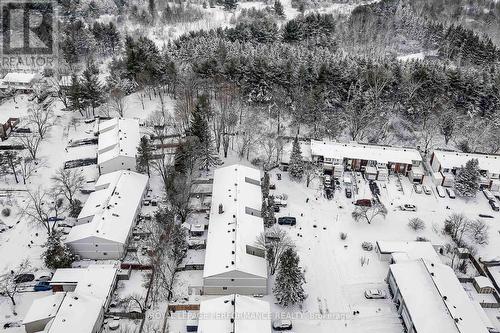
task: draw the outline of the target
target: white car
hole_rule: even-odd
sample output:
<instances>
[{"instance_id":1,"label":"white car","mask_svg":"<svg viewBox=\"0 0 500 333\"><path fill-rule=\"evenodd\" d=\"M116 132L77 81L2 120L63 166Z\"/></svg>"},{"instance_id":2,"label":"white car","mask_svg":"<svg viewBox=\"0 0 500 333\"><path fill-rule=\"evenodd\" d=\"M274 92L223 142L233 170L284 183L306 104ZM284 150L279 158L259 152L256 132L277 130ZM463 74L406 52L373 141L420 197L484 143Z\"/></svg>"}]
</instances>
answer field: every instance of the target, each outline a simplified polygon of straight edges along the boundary
<instances>
[{"instance_id":1,"label":"white car","mask_svg":"<svg viewBox=\"0 0 500 333\"><path fill-rule=\"evenodd\" d=\"M417 207L415 205L411 204L405 204L400 206L401 210L406 211L411 211L415 212L417 209Z\"/></svg>"},{"instance_id":2,"label":"white car","mask_svg":"<svg viewBox=\"0 0 500 333\"><path fill-rule=\"evenodd\" d=\"M275 320L272 322L272 326L274 330L291 330L292 328L292 324L291 320L285 319L277 319L279 320Z\"/></svg>"},{"instance_id":3,"label":"white car","mask_svg":"<svg viewBox=\"0 0 500 333\"><path fill-rule=\"evenodd\" d=\"M431 195L432 193L429 187L425 185L422 185L423 192L427 195Z\"/></svg>"},{"instance_id":4,"label":"white car","mask_svg":"<svg viewBox=\"0 0 500 333\"><path fill-rule=\"evenodd\" d=\"M443 198L446 197L446 193L443 187L441 186L436 186L436 190L439 197Z\"/></svg>"},{"instance_id":5,"label":"white car","mask_svg":"<svg viewBox=\"0 0 500 333\"><path fill-rule=\"evenodd\" d=\"M446 191L448 195L451 199L455 199L456 197L455 193L452 189L448 188L447 187Z\"/></svg>"},{"instance_id":6,"label":"white car","mask_svg":"<svg viewBox=\"0 0 500 333\"><path fill-rule=\"evenodd\" d=\"M422 186L417 184L414 184L414 190L417 194L421 194L422 192Z\"/></svg>"},{"instance_id":7,"label":"white car","mask_svg":"<svg viewBox=\"0 0 500 333\"><path fill-rule=\"evenodd\" d=\"M287 200L282 199L274 198L274 205L276 206L287 207Z\"/></svg>"},{"instance_id":8,"label":"white car","mask_svg":"<svg viewBox=\"0 0 500 333\"><path fill-rule=\"evenodd\" d=\"M370 299L382 299L386 298L386 295L385 291L378 289L368 289L364 291L365 297L365 298Z\"/></svg>"}]
</instances>

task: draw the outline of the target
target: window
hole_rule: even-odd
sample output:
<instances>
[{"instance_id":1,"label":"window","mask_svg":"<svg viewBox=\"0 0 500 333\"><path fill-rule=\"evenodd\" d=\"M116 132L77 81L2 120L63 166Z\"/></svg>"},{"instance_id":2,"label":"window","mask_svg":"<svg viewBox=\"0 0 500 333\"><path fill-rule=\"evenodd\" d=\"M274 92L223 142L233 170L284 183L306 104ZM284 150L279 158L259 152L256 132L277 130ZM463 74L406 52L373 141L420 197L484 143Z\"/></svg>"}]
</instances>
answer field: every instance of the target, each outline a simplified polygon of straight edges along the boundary
<instances>
[{"instance_id":1,"label":"window","mask_svg":"<svg viewBox=\"0 0 500 333\"><path fill-rule=\"evenodd\" d=\"M261 185L259 180L257 180L247 177L245 177L245 182L259 186Z\"/></svg>"}]
</instances>

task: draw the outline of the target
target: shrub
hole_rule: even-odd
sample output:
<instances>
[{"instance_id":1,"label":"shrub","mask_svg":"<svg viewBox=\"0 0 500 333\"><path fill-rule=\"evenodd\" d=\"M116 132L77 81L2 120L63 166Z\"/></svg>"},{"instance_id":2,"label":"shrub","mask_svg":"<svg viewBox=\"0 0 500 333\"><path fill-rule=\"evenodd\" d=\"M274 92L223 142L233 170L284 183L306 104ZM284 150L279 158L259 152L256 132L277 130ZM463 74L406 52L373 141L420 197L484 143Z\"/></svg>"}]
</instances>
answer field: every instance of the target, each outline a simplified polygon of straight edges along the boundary
<instances>
[{"instance_id":1,"label":"shrub","mask_svg":"<svg viewBox=\"0 0 500 333\"><path fill-rule=\"evenodd\" d=\"M408 225L412 230L417 231L425 229L425 222L421 219L417 217L413 218L411 218L408 223Z\"/></svg>"},{"instance_id":2,"label":"shrub","mask_svg":"<svg viewBox=\"0 0 500 333\"><path fill-rule=\"evenodd\" d=\"M11 209L7 207L5 208L3 208L1 212L2 216L6 217L10 216L11 212Z\"/></svg>"}]
</instances>

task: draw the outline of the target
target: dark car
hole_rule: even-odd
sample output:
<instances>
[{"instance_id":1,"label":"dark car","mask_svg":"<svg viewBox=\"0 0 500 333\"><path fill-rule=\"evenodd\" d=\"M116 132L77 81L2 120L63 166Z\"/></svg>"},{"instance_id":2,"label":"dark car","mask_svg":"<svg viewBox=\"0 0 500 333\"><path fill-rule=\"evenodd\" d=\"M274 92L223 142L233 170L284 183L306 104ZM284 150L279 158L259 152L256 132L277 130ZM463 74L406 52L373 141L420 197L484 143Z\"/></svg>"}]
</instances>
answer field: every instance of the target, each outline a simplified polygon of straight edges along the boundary
<instances>
[{"instance_id":1,"label":"dark car","mask_svg":"<svg viewBox=\"0 0 500 333\"><path fill-rule=\"evenodd\" d=\"M280 207L276 205L273 206L274 212L280 212Z\"/></svg>"},{"instance_id":2,"label":"dark car","mask_svg":"<svg viewBox=\"0 0 500 333\"><path fill-rule=\"evenodd\" d=\"M17 283L21 283L30 282L34 280L35 278L34 274L26 273L24 274L20 274L15 277L14 282Z\"/></svg>"},{"instance_id":3,"label":"dark car","mask_svg":"<svg viewBox=\"0 0 500 333\"><path fill-rule=\"evenodd\" d=\"M51 217L49 217L48 220L50 222L54 222L61 221L65 220L65 217L61 217L53 216Z\"/></svg>"},{"instance_id":4,"label":"dark car","mask_svg":"<svg viewBox=\"0 0 500 333\"><path fill-rule=\"evenodd\" d=\"M372 205L372 200L370 199L358 199L357 201L356 199L355 205L360 206L371 207Z\"/></svg>"},{"instance_id":5,"label":"dark car","mask_svg":"<svg viewBox=\"0 0 500 333\"><path fill-rule=\"evenodd\" d=\"M494 200L489 200L489 203L491 207L494 211L500 211L500 207L498 203Z\"/></svg>"},{"instance_id":6,"label":"dark car","mask_svg":"<svg viewBox=\"0 0 500 333\"><path fill-rule=\"evenodd\" d=\"M52 290L52 286L50 285L48 281L39 281L34 287L34 291L38 292L39 291L47 291Z\"/></svg>"},{"instance_id":7,"label":"dark car","mask_svg":"<svg viewBox=\"0 0 500 333\"><path fill-rule=\"evenodd\" d=\"M294 217L279 217L278 220L278 224L283 225L287 225L294 226L296 223L296 218Z\"/></svg>"},{"instance_id":8,"label":"dark car","mask_svg":"<svg viewBox=\"0 0 500 333\"><path fill-rule=\"evenodd\" d=\"M274 190L276 189L276 185L272 183L269 185L269 189Z\"/></svg>"},{"instance_id":9,"label":"dark car","mask_svg":"<svg viewBox=\"0 0 500 333\"><path fill-rule=\"evenodd\" d=\"M351 198L352 196L352 192L350 188L345 188L345 194L347 198Z\"/></svg>"},{"instance_id":10,"label":"dark car","mask_svg":"<svg viewBox=\"0 0 500 333\"><path fill-rule=\"evenodd\" d=\"M333 192L331 188L326 188L325 191L326 196L328 200L331 200L333 197Z\"/></svg>"}]
</instances>

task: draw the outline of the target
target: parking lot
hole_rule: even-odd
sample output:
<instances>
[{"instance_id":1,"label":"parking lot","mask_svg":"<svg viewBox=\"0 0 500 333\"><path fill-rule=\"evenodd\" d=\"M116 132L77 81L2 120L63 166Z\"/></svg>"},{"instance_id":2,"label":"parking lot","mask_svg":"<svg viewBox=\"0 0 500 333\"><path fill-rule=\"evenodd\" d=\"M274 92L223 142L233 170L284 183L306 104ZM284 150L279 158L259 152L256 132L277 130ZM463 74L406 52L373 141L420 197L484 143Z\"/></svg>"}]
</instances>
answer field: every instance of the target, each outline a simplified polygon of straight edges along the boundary
<instances>
[{"instance_id":1,"label":"parking lot","mask_svg":"<svg viewBox=\"0 0 500 333\"><path fill-rule=\"evenodd\" d=\"M276 189L270 193L287 194L287 206L281 208L276 217L290 216L295 217L297 222L295 226L282 225L296 242L306 278L305 290L308 296L301 308L291 308L286 310L292 315L298 311L303 317L294 321L294 329L298 332L306 332L313 329L317 332L370 332L402 332L403 328L395 307L389 299L375 300L367 300L363 294L366 289L377 288L387 292L387 285L384 280L388 272L388 262L380 261L376 253L365 251L361 248L361 242L368 241L374 243L378 240L414 240L419 236L439 245L449 242L441 232L445 218L453 212L462 213L473 219L478 218L478 211L498 218L498 213L493 211L482 193L478 193L477 197L467 201L461 198L438 197L435 186L427 178L423 183L431 190L431 194L416 193L413 186L406 177L390 176L388 181L382 182L377 181L380 192L379 198L388 210L386 219L377 217L371 224L354 221L351 215L354 209L356 200L374 198L367 180L347 174L352 180L352 186L341 181L336 186L333 198L327 200L321 179L314 180L309 187L289 180L287 173L283 173L281 181L276 175L280 170L271 172L271 183L276 184ZM490 244L478 249L478 253L491 254L498 253L499 235L494 219L485 219L490 227ZM425 223L427 228L417 233L408 227L408 220L413 217L420 217ZM330 316L328 320L309 320L311 314L345 314L345 316ZM402 211L399 206L407 204L414 205L417 211ZM352 188L352 198L347 198L345 192L346 185ZM273 304L273 311L280 312L284 310L280 307ZM341 240L339 236L341 232L347 234L347 239ZM269 302L273 303L273 297L268 295Z\"/></svg>"}]
</instances>

